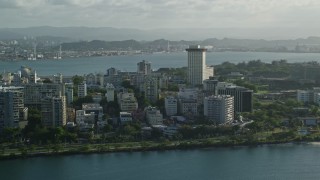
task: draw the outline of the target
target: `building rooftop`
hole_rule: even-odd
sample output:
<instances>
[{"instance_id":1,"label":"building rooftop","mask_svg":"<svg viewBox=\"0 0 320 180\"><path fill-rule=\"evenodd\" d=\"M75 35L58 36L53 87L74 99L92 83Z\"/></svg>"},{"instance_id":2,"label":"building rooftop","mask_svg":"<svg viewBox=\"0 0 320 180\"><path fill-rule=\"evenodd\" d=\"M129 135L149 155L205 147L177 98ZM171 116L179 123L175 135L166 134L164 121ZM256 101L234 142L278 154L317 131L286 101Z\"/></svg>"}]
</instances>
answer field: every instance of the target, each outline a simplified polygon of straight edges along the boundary
<instances>
[{"instance_id":1,"label":"building rooftop","mask_svg":"<svg viewBox=\"0 0 320 180\"><path fill-rule=\"evenodd\" d=\"M207 51L207 49L203 47L202 47L199 45L189 45L189 48L185 50L188 51Z\"/></svg>"}]
</instances>

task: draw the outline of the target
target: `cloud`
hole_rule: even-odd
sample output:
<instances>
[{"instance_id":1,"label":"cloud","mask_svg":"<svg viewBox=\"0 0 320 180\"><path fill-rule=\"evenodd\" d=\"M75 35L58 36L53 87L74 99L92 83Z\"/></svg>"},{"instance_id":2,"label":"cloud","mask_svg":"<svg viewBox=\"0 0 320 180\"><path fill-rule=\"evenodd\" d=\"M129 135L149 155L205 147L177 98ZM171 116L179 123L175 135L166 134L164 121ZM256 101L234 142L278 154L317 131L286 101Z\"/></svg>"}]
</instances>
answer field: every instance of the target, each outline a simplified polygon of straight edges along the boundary
<instances>
[{"instance_id":1,"label":"cloud","mask_svg":"<svg viewBox=\"0 0 320 180\"><path fill-rule=\"evenodd\" d=\"M316 17L320 17L320 1L316 0L213 0L121 0L0 0L0 19L2 27L33 26L41 25L62 26L104 26L129 27L146 29L157 28L175 28L198 27L276 27L319 26Z\"/></svg>"}]
</instances>

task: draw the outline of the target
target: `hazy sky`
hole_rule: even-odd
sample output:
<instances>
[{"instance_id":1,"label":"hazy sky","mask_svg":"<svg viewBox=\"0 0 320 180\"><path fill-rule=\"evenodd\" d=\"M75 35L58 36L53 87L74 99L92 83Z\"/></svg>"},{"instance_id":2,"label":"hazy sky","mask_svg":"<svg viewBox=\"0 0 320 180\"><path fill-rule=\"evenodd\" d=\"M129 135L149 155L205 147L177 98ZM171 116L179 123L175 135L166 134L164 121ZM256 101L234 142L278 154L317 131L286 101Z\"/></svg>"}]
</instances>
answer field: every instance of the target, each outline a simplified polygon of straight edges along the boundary
<instances>
[{"instance_id":1,"label":"hazy sky","mask_svg":"<svg viewBox=\"0 0 320 180\"><path fill-rule=\"evenodd\" d=\"M227 27L242 28L271 28L286 28L291 27L316 28L320 28L319 18L320 16L320 0L0 0L0 27L20 27L41 26L45 25L54 26L74 26L113 27L123 27L144 29L163 28L179 28L192 27L223 28Z\"/></svg>"}]
</instances>

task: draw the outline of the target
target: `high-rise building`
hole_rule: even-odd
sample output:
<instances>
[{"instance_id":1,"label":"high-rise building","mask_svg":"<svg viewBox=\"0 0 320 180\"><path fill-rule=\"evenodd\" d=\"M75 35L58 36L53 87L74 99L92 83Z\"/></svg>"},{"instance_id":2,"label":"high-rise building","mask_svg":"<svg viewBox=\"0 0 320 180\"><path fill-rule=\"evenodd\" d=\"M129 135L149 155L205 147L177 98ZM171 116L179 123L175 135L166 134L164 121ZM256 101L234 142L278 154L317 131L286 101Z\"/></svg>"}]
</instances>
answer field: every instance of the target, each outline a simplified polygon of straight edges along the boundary
<instances>
[{"instance_id":1,"label":"high-rise building","mask_svg":"<svg viewBox=\"0 0 320 180\"><path fill-rule=\"evenodd\" d=\"M65 93L65 88L64 84L47 83L43 83L43 84L38 83L36 84L26 84L24 87L24 94L26 95L24 99L25 99L25 105L29 107L31 106L40 109L42 99L49 97L59 97L64 95Z\"/></svg>"},{"instance_id":2,"label":"high-rise building","mask_svg":"<svg viewBox=\"0 0 320 180\"><path fill-rule=\"evenodd\" d=\"M156 103L159 98L159 86L158 79L155 77L146 77L144 83L144 90L145 98L149 100L151 102Z\"/></svg>"},{"instance_id":3,"label":"high-rise building","mask_svg":"<svg viewBox=\"0 0 320 180\"><path fill-rule=\"evenodd\" d=\"M112 68L107 69L106 71L106 75L109 76L117 75L119 71L119 70L116 69L112 67Z\"/></svg>"},{"instance_id":4,"label":"high-rise building","mask_svg":"<svg viewBox=\"0 0 320 180\"><path fill-rule=\"evenodd\" d=\"M205 75L204 79L209 79L209 78L214 76L214 68L215 67L206 65L205 70Z\"/></svg>"},{"instance_id":5,"label":"high-rise building","mask_svg":"<svg viewBox=\"0 0 320 180\"><path fill-rule=\"evenodd\" d=\"M91 88L97 86L97 79L95 74L91 73L87 75L86 74L85 79L87 87Z\"/></svg>"},{"instance_id":6,"label":"high-rise building","mask_svg":"<svg viewBox=\"0 0 320 180\"><path fill-rule=\"evenodd\" d=\"M87 86L86 82L82 82L84 83L80 83L78 86L78 96L79 98L83 98L83 97L87 96Z\"/></svg>"},{"instance_id":7,"label":"high-rise building","mask_svg":"<svg viewBox=\"0 0 320 180\"><path fill-rule=\"evenodd\" d=\"M234 108L235 112L239 113L240 112L252 112L253 106L253 91L249 89L240 86L230 85L231 84L224 86L219 86L218 84L218 94L221 95L230 95L234 97Z\"/></svg>"},{"instance_id":8,"label":"high-rise building","mask_svg":"<svg viewBox=\"0 0 320 180\"><path fill-rule=\"evenodd\" d=\"M56 127L63 126L67 123L66 122L67 117L65 96L61 96L59 97L49 97L42 99L41 108L41 120L43 125L47 127Z\"/></svg>"},{"instance_id":9,"label":"high-rise building","mask_svg":"<svg viewBox=\"0 0 320 180\"><path fill-rule=\"evenodd\" d=\"M151 63L147 61L143 60L142 62L137 63L137 72L138 74L142 74L146 75L151 74Z\"/></svg>"},{"instance_id":10,"label":"high-rise building","mask_svg":"<svg viewBox=\"0 0 320 180\"><path fill-rule=\"evenodd\" d=\"M205 97L204 102L204 117L205 115L208 119L209 120L214 122L217 124L222 124L233 121L234 115L234 97L233 97L229 95L220 95L216 96L213 96Z\"/></svg>"},{"instance_id":11,"label":"high-rise building","mask_svg":"<svg viewBox=\"0 0 320 180\"><path fill-rule=\"evenodd\" d=\"M108 102L114 101L114 91L115 89L113 85L108 83L107 83L106 87L106 91L107 91L105 95L107 99L107 103Z\"/></svg>"},{"instance_id":12,"label":"high-rise building","mask_svg":"<svg viewBox=\"0 0 320 180\"><path fill-rule=\"evenodd\" d=\"M71 104L73 101L73 83L65 83L65 89L66 103L67 105L71 105Z\"/></svg>"},{"instance_id":13,"label":"high-rise building","mask_svg":"<svg viewBox=\"0 0 320 180\"><path fill-rule=\"evenodd\" d=\"M218 95L218 89L217 87L219 82L217 82L219 81L212 78L210 78L203 81L203 89L206 95Z\"/></svg>"},{"instance_id":14,"label":"high-rise building","mask_svg":"<svg viewBox=\"0 0 320 180\"><path fill-rule=\"evenodd\" d=\"M63 75L60 73L57 74L52 76L52 82L55 83L63 83Z\"/></svg>"},{"instance_id":15,"label":"high-rise building","mask_svg":"<svg viewBox=\"0 0 320 180\"><path fill-rule=\"evenodd\" d=\"M206 67L206 50L205 48L201 48L200 45L193 45L186 49L186 50L188 53L188 83L192 86L198 85L202 85L204 79L205 80L206 78L206 74L207 70Z\"/></svg>"},{"instance_id":16,"label":"high-rise building","mask_svg":"<svg viewBox=\"0 0 320 180\"><path fill-rule=\"evenodd\" d=\"M24 98L23 87L0 87L0 132L1 132L3 128L7 127L16 128L14 127L19 127L19 122L25 119L23 115L24 111Z\"/></svg>"}]
</instances>

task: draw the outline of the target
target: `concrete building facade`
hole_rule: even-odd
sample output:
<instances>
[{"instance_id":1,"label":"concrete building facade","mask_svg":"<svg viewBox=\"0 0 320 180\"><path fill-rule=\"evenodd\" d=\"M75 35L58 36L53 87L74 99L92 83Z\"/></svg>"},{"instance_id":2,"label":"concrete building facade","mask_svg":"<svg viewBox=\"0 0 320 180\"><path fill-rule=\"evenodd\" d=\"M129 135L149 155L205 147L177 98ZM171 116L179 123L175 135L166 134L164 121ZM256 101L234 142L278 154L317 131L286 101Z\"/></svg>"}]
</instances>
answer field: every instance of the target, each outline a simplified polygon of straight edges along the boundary
<instances>
[{"instance_id":1,"label":"concrete building facade","mask_svg":"<svg viewBox=\"0 0 320 180\"><path fill-rule=\"evenodd\" d=\"M26 120L23 114L24 112L25 114L24 108L25 110L24 103L24 98L23 87L0 87L0 132L6 127L14 128L19 127L19 122L23 120Z\"/></svg>"},{"instance_id":2,"label":"concrete building facade","mask_svg":"<svg viewBox=\"0 0 320 180\"><path fill-rule=\"evenodd\" d=\"M167 97L165 99L165 107L166 115L169 116L177 115L178 111L177 112L178 108L178 102L177 104L178 100L177 99L171 96Z\"/></svg>"},{"instance_id":3,"label":"concrete building facade","mask_svg":"<svg viewBox=\"0 0 320 180\"><path fill-rule=\"evenodd\" d=\"M234 97L233 97L229 95L220 95L216 96L213 96L205 97L204 102L204 116L205 116L211 121L216 123L217 124L223 124L228 122L232 122L234 118Z\"/></svg>"},{"instance_id":4,"label":"concrete building facade","mask_svg":"<svg viewBox=\"0 0 320 180\"><path fill-rule=\"evenodd\" d=\"M200 45L192 45L194 46L189 46L189 48L185 50L188 52L188 77L187 81L191 86L202 85L204 79L206 79L206 50L205 48L201 48Z\"/></svg>"},{"instance_id":5,"label":"concrete building facade","mask_svg":"<svg viewBox=\"0 0 320 180\"><path fill-rule=\"evenodd\" d=\"M142 74L146 75L151 74L151 63L145 60L144 60L141 62L137 63L137 72L138 74Z\"/></svg>"}]
</instances>

